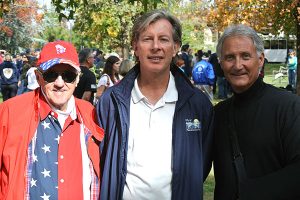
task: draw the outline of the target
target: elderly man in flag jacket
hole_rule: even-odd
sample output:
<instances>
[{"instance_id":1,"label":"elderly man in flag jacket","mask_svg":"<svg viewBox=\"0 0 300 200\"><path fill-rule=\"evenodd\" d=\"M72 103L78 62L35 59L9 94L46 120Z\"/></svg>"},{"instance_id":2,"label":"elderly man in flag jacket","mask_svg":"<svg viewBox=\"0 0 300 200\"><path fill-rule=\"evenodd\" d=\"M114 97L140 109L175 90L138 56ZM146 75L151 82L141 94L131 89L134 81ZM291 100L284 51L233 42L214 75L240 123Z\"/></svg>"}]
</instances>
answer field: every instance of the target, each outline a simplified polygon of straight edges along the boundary
<instances>
[{"instance_id":1,"label":"elderly man in flag jacket","mask_svg":"<svg viewBox=\"0 0 300 200\"><path fill-rule=\"evenodd\" d=\"M78 82L80 71L77 52L74 46L64 41L47 43L41 52L38 70L36 74L40 87L34 91L9 99L0 105L0 154L1 158L0 167L0 200L38 199L99 199L100 160L99 149L99 144L103 137L103 130L94 122L94 108L90 103L73 97L73 92Z\"/></svg>"}]
</instances>

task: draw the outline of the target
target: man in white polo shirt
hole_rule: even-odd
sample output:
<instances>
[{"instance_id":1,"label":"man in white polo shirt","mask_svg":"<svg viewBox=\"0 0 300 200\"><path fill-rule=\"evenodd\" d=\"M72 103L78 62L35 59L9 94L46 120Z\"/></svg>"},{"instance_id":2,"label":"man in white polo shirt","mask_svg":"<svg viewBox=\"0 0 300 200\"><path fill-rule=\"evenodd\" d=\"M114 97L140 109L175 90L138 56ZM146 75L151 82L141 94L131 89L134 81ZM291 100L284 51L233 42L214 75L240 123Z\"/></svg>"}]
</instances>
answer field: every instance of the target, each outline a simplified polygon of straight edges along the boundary
<instances>
[{"instance_id":1,"label":"man in white polo shirt","mask_svg":"<svg viewBox=\"0 0 300 200\"><path fill-rule=\"evenodd\" d=\"M101 192L100 196L101 200L112 199L203 199L203 183L211 168L211 153L213 108L207 97L200 91L194 88L182 71L171 62L181 44L181 25L177 19L165 11L155 10L143 15L136 20L132 32L132 44L138 63L126 76L120 83L106 90L101 97L97 106L99 124L105 129L104 141L100 144L101 156Z\"/></svg>"}]
</instances>

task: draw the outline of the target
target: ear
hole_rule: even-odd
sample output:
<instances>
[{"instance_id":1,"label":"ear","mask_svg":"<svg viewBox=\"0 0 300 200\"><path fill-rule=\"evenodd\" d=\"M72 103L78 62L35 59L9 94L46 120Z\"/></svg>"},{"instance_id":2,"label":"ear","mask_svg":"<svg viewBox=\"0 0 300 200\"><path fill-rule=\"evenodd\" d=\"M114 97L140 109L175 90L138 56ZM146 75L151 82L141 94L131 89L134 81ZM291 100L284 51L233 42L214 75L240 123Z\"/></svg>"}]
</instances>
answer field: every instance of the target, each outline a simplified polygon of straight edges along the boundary
<instances>
[{"instance_id":1,"label":"ear","mask_svg":"<svg viewBox=\"0 0 300 200\"><path fill-rule=\"evenodd\" d=\"M75 82L75 86L76 88L78 84L80 79L80 73L79 73L76 78Z\"/></svg>"},{"instance_id":2,"label":"ear","mask_svg":"<svg viewBox=\"0 0 300 200\"><path fill-rule=\"evenodd\" d=\"M264 59L265 61L264 57L265 59L264 53L261 53L259 57L259 67L262 68L264 63Z\"/></svg>"},{"instance_id":3,"label":"ear","mask_svg":"<svg viewBox=\"0 0 300 200\"><path fill-rule=\"evenodd\" d=\"M137 47L136 42L133 42L132 44L132 48L134 52L134 54L137 58L138 57L137 52L138 52L138 48Z\"/></svg>"},{"instance_id":4,"label":"ear","mask_svg":"<svg viewBox=\"0 0 300 200\"><path fill-rule=\"evenodd\" d=\"M34 72L35 72L36 79L39 85L41 86L42 84L43 79L42 76L41 72L39 72L36 68Z\"/></svg>"}]
</instances>

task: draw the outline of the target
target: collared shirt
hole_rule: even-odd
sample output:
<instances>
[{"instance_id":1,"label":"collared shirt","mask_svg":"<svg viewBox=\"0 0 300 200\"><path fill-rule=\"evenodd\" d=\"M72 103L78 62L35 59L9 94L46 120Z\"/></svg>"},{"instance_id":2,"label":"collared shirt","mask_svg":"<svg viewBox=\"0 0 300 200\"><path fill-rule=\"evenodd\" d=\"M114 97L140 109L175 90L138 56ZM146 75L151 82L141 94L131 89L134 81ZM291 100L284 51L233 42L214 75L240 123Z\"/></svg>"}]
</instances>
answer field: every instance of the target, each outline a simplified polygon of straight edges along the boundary
<instances>
[{"instance_id":1,"label":"collared shirt","mask_svg":"<svg viewBox=\"0 0 300 200\"><path fill-rule=\"evenodd\" d=\"M53 198L66 197L70 197L70 192L75 198L86 199L99 199L99 181L93 169L93 167L87 153L87 143L88 139L91 135L90 131L85 127L80 116L77 117L74 97L72 96L68 103L68 107L66 112L62 112L50 107L46 100L42 95L39 101L40 122L38 127L45 127L40 129L38 128L36 133L29 146L27 168L27 190L26 199L29 199L29 193L32 187L37 187L39 180L34 180L32 172L33 167L36 161L41 158L37 157L36 152L41 149L35 147L39 140L36 139L36 136L41 135L46 143L49 138L43 135L47 131L51 134L57 133L55 139L57 143L51 147L46 144L44 152L45 155L51 153L49 148L57 149L55 158L57 162L57 169L56 176L52 176L52 178L56 179L51 181L55 183L53 187L60 188L57 196ZM47 169L40 173L43 174L41 178L49 178L53 172L51 172ZM39 198L47 199L50 194L44 193ZM69 191L71 185L74 190ZM69 188L64 190L65 185ZM43 157L43 152L39 154ZM68 177L65 180L64 177Z\"/></svg>"},{"instance_id":2,"label":"collared shirt","mask_svg":"<svg viewBox=\"0 0 300 200\"><path fill-rule=\"evenodd\" d=\"M128 144L127 167L128 172L126 178L126 183L123 196L124 199L171 199L172 158L172 128L175 105L178 99L178 94L173 76L170 72L170 77L168 87L166 91L159 101L155 105L151 105L145 96L141 92L138 86L137 79L135 81L134 87L131 94L130 117L129 137Z\"/></svg>"}]
</instances>

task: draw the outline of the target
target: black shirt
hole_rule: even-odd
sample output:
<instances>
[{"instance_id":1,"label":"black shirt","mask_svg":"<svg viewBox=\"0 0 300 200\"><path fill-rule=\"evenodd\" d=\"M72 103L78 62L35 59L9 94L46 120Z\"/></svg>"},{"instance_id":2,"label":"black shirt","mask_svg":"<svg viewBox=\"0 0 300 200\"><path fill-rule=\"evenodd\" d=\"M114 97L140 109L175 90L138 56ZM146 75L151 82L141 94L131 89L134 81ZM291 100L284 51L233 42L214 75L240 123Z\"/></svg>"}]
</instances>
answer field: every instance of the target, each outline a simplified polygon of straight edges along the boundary
<instances>
[{"instance_id":1,"label":"black shirt","mask_svg":"<svg viewBox=\"0 0 300 200\"><path fill-rule=\"evenodd\" d=\"M293 200L300 199L300 98L286 91L276 88L271 85L265 83L259 78L247 91L241 94L236 94L231 98L218 104L215 108L215 128L214 151L214 166L216 183L215 194L215 200L227 200L236 199L237 195L237 180L233 163L232 162L232 153L230 144L228 124L228 110L231 109L239 143L240 149L243 155L248 180L239 185L241 194L240 199L245 200Z\"/></svg>"},{"instance_id":2,"label":"black shirt","mask_svg":"<svg viewBox=\"0 0 300 200\"><path fill-rule=\"evenodd\" d=\"M86 67L82 66L80 66L82 76L81 74L81 76L78 84L74 92L74 96L81 99L85 91L91 91L92 93L91 98L89 101L93 104L94 94L96 91L96 79L95 74Z\"/></svg>"}]
</instances>

